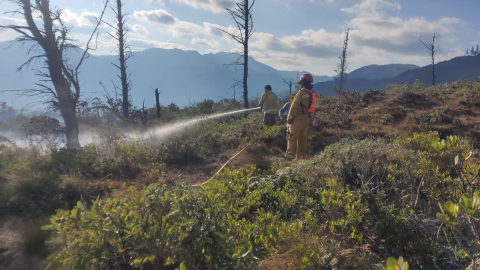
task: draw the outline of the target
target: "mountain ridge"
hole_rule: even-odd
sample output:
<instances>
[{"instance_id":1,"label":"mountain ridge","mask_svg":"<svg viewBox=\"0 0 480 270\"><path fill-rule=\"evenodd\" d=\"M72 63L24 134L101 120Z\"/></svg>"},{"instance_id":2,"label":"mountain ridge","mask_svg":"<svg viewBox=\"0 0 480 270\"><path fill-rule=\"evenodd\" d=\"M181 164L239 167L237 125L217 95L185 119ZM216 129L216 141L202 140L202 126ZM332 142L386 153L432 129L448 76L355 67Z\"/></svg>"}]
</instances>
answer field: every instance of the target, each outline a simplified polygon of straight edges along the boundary
<instances>
[{"instance_id":1,"label":"mountain ridge","mask_svg":"<svg viewBox=\"0 0 480 270\"><path fill-rule=\"evenodd\" d=\"M422 83L428 85L432 85L432 69L431 64L423 67L408 70L392 78L377 80L372 80L360 78L347 79L345 86L346 89L351 91L364 92L370 89L384 89L386 86L394 84L413 84L417 79ZM435 64L436 84L440 84L449 83L460 80L471 80L476 77L480 76L480 55L478 56L463 56L440 62ZM333 86L336 85L335 80L324 82L319 82L314 85L314 90L325 96L333 96L337 94L333 90Z\"/></svg>"},{"instance_id":2,"label":"mountain ridge","mask_svg":"<svg viewBox=\"0 0 480 270\"><path fill-rule=\"evenodd\" d=\"M132 87L131 93L133 102L137 106L145 101L148 106L153 105L154 96L152 88L160 88L162 105L167 105L173 102L180 106L184 106L207 99L218 100L224 98L233 98L234 92L230 88L236 81L241 79L241 72L225 65L237 59L236 55L224 52L203 55L196 51L186 51L178 49L169 49L152 48L139 52L135 52L128 62L128 71L131 75ZM43 63L35 63L27 70L17 73L16 69L28 59L26 52L29 47L23 48L18 44L12 45L8 42L0 42L0 57L6 65L0 65L0 90L19 90L33 88L40 78L34 75L34 69L39 69ZM99 83L101 82L112 90L112 82L118 84L118 70L111 64L117 62L117 56L111 55L93 55L84 63L80 77L83 95L89 98L100 95L103 90ZM271 84L275 92L288 92L288 87L282 80L296 80L297 71L279 71L250 57L249 74L249 98L253 99L263 93L263 87L267 84ZM3 92L1 100L18 107L24 106L39 99L28 97L19 98L12 92ZM332 78L326 76L316 76L317 81L325 81ZM239 101L241 94L240 87L236 88L236 97ZM79 52L71 52L71 59L78 57Z\"/></svg>"},{"instance_id":3,"label":"mountain ridge","mask_svg":"<svg viewBox=\"0 0 480 270\"><path fill-rule=\"evenodd\" d=\"M410 64L396 64L378 65L374 64L372 65L368 65L357 69L349 73L347 77L350 78L359 78L375 80L376 79L381 79L392 78L397 76L409 70L414 69L420 68L419 66Z\"/></svg>"},{"instance_id":4,"label":"mountain ridge","mask_svg":"<svg viewBox=\"0 0 480 270\"><path fill-rule=\"evenodd\" d=\"M179 49L169 49L151 48L140 52L135 52L128 63L133 88L131 92L133 104L137 106L145 101L147 106L154 106L154 96L152 88L158 88L161 93L160 100L161 104L165 106L173 102L180 106L184 106L207 99L218 100L224 98L233 98L234 94L231 86L235 84L235 80L240 80L242 72L226 66L237 59L237 55L225 52L201 54L197 51L187 51ZM408 64L391 64L389 65L369 65L352 71L349 75L346 86L349 90L363 92L371 88L384 88L387 84L398 83L413 83L420 72L423 82L427 81L430 71ZM27 48L23 48L18 44L11 45L10 42L0 42L0 58L8 65L0 65L0 90L20 90L33 88L40 78L35 75L33 69L39 69L42 63L35 63L27 70L17 73L16 68L23 64L28 58L26 54ZM91 55L89 59L84 63L80 77L84 97L89 98L100 96L103 90L99 82L107 86L109 90L113 90L112 83L118 85L118 70L112 64L118 61L116 55ZM254 99L263 93L263 87L267 84L272 85L274 91L281 95L286 95L290 91L284 81L296 82L299 76L307 71L291 71L279 70L250 58L249 73L249 98ZM326 96L334 95L333 88L334 82L331 77L314 75L316 83L315 90ZM17 97L14 92L3 92L1 100L18 108L40 99L30 97ZM241 86L237 86L235 96L237 100L241 99L242 91ZM374 80L368 80L373 76L388 77L392 75L398 75L392 78L385 78ZM454 80L465 78L454 70ZM81 52L71 52L71 58L75 59ZM436 64L440 69L437 74L441 75L443 62ZM439 76L438 83L449 82L453 79L443 80ZM381 74L377 74L379 69L383 70Z\"/></svg>"}]
</instances>

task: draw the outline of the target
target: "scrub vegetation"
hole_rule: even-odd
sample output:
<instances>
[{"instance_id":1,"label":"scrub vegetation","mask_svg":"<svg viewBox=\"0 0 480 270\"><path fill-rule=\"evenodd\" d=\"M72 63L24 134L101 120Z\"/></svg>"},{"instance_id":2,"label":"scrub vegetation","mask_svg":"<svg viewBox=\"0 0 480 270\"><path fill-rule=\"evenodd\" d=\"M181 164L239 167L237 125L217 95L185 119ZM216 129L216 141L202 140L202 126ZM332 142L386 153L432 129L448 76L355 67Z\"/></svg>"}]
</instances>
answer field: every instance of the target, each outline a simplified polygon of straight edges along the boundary
<instances>
[{"instance_id":1,"label":"scrub vegetation","mask_svg":"<svg viewBox=\"0 0 480 270\"><path fill-rule=\"evenodd\" d=\"M132 140L123 134L200 116L239 109L244 105L234 100L206 101L183 108L171 104L161 108L161 118L153 119L157 108L146 109L149 121L143 123L133 116L123 121L112 111L79 111L78 116L80 129L97 134L95 143L82 145L80 149L63 149L62 125L51 115L29 116L0 103L0 133L14 132L25 140L13 141L0 136L0 269L305 269L478 269L480 214L480 171L478 145L480 134L477 117L480 113L480 84L460 81L430 88L418 83L410 85L391 85L385 90L372 90L362 94L345 91L338 97L323 98L321 110L316 113L309 135L309 158L290 162L282 157L286 148L286 130L282 125L263 129L261 112L252 112L205 121L180 131L167 138ZM243 148L247 149L217 174L219 168Z\"/></svg>"}]
</instances>

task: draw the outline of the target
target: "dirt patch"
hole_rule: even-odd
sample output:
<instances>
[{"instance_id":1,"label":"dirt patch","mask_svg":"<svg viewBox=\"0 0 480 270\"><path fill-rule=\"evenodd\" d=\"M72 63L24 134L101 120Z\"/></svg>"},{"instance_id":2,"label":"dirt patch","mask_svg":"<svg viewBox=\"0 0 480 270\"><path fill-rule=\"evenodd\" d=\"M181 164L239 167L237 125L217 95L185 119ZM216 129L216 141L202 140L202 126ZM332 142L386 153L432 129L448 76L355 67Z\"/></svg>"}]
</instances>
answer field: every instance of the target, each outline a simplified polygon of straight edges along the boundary
<instances>
[{"instance_id":1,"label":"dirt patch","mask_svg":"<svg viewBox=\"0 0 480 270\"><path fill-rule=\"evenodd\" d=\"M15 236L13 232L2 229L0 229L0 253L3 253L7 251L8 249L8 243L11 243L13 240Z\"/></svg>"}]
</instances>

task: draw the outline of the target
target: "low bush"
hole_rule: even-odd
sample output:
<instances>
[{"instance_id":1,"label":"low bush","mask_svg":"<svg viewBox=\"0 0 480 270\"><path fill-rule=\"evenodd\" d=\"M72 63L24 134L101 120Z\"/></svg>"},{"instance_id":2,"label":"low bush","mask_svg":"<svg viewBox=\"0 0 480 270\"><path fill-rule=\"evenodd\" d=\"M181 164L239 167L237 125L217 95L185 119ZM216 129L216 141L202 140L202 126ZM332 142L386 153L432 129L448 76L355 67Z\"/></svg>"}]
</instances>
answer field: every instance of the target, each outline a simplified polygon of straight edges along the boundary
<instances>
[{"instance_id":1,"label":"low bush","mask_svg":"<svg viewBox=\"0 0 480 270\"><path fill-rule=\"evenodd\" d=\"M163 267L174 269L182 265L189 269L278 269L286 264L289 268L304 269L382 269L387 258L403 256L407 258L412 268L421 269L437 266L445 268L460 264L468 264L469 260L451 260L452 252L444 249L448 239L435 236L440 224L435 218L438 208L438 198L458 198L462 189L472 190L465 179L475 176L478 165L466 162L474 153L465 152L469 144L457 137L450 137L442 141L436 133L414 135L411 139L392 138L388 139L344 140L327 148L313 159L280 169L260 170L250 166L238 171L227 171L198 190L184 185L175 186L151 185L138 192L134 187L118 198L96 199L90 208L80 202L72 211L60 210L44 228L66 236L61 251L52 255L47 261L52 265L68 268L99 269L157 269ZM452 157L455 161L451 166L465 173L458 177L444 162Z\"/></svg>"},{"instance_id":2,"label":"low bush","mask_svg":"<svg viewBox=\"0 0 480 270\"><path fill-rule=\"evenodd\" d=\"M71 175L70 179L77 179L74 181L64 181L66 175L62 175L57 171L52 169L51 160L37 152L29 153L29 156L23 157L18 156L21 152L14 150L17 148L9 148L9 150L0 152L0 168L2 168L0 175L0 215L2 218L10 215L23 217L28 216L36 216L49 215L57 209L63 208L68 209L75 205L78 200L82 198L94 198L99 195L103 195L103 187Z\"/></svg>"}]
</instances>

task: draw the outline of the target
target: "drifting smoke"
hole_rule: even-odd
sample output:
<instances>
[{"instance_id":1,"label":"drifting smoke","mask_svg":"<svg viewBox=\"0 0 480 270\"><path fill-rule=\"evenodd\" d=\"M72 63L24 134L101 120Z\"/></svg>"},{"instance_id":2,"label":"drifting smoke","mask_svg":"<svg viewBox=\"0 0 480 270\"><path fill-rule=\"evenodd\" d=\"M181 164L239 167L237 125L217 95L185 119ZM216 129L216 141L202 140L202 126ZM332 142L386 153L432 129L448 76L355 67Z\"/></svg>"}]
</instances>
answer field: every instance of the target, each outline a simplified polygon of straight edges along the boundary
<instances>
[{"instance_id":1,"label":"drifting smoke","mask_svg":"<svg viewBox=\"0 0 480 270\"><path fill-rule=\"evenodd\" d=\"M245 109L222 113L215 114L207 116L195 118L191 120L183 121L158 127L153 128L146 131L140 132L129 132L125 134L126 139L131 140L143 140L147 139L154 140L163 140L167 139L171 136L183 130L201 122L214 119L220 118L225 116L237 114L257 110L261 109L259 107L257 108L249 109ZM91 144L95 144L101 141L98 134L94 132L81 132L79 135L79 140L82 145Z\"/></svg>"},{"instance_id":2,"label":"drifting smoke","mask_svg":"<svg viewBox=\"0 0 480 270\"><path fill-rule=\"evenodd\" d=\"M28 145L28 143L22 133L21 133L17 131L0 131L0 137L4 137L9 140L9 141L14 143L18 146L23 147L27 147Z\"/></svg>"},{"instance_id":3,"label":"drifting smoke","mask_svg":"<svg viewBox=\"0 0 480 270\"><path fill-rule=\"evenodd\" d=\"M180 122L165 126L153 128L145 132L139 133L128 133L125 135L129 138L137 140L142 139L159 139L157 138L165 139L174 134L184 129L192 126L198 123L209 120L219 118L230 115L238 114L241 113L260 109L260 107L256 108L239 110L236 111L221 113L203 117L196 118L191 120Z\"/></svg>"}]
</instances>

